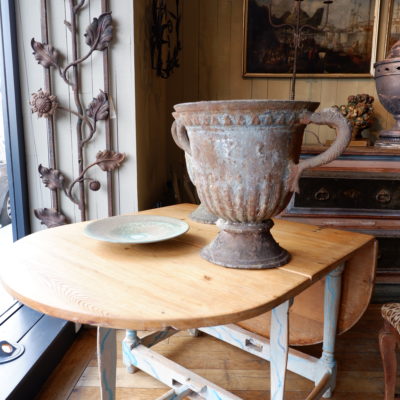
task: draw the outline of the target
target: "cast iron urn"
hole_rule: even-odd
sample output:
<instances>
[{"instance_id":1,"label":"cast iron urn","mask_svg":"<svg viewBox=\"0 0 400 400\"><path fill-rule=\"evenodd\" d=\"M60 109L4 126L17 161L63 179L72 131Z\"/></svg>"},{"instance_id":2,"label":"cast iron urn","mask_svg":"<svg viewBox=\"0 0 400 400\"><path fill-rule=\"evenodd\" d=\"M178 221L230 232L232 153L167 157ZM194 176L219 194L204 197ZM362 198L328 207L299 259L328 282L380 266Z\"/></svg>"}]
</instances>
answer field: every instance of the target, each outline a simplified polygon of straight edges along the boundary
<instances>
[{"instance_id":1,"label":"cast iron urn","mask_svg":"<svg viewBox=\"0 0 400 400\"><path fill-rule=\"evenodd\" d=\"M374 64L375 72L375 80L378 96L380 101L387 111L392 114L395 120L394 126L389 130L384 130L379 133L379 137L375 144L376 147L395 148L400 148L400 41L397 41L389 51L388 58Z\"/></svg>"},{"instance_id":2,"label":"cast iron urn","mask_svg":"<svg viewBox=\"0 0 400 400\"><path fill-rule=\"evenodd\" d=\"M190 157L190 175L197 189L200 200L210 212L218 217L217 225L221 231L211 243L201 250L201 256L211 262L220 265L233 268L256 269L274 268L287 263L290 259L290 254L275 241L270 231L273 225L271 218L281 212L286 206L293 192L298 190L298 180L302 170L329 162L337 157L347 146L352 135L348 121L335 108L327 109L320 112L314 112L320 103L314 102L262 100L231 100L188 103L175 105L174 122L172 128L172 134L175 141ZM315 157L299 161L304 129L307 124L312 122L318 124L325 124L337 129L337 138L330 148Z\"/></svg>"}]
</instances>

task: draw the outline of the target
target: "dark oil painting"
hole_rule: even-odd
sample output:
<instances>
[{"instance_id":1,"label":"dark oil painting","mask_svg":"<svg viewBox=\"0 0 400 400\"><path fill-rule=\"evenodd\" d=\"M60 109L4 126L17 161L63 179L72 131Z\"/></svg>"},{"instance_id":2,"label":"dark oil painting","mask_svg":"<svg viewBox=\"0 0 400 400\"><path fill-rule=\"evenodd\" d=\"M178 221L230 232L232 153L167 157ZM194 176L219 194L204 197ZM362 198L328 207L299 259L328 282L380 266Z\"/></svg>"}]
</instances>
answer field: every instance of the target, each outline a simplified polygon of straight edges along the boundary
<instances>
[{"instance_id":1,"label":"dark oil painting","mask_svg":"<svg viewBox=\"0 0 400 400\"><path fill-rule=\"evenodd\" d=\"M391 17L389 30L388 34L388 38L387 51L398 41L400 40L400 0L392 0L391 9Z\"/></svg>"},{"instance_id":2,"label":"dark oil painting","mask_svg":"<svg viewBox=\"0 0 400 400\"><path fill-rule=\"evenodd\" d=\"M374 11L377 0L333 0L329 6L322 0L306 0L300 2L301 7L299 17L299 23L302 28L299 45L296 70L298 74L314 75L318 76L331 74L335 76L369 74L373 57L374 38L376 33L374 27ZM245 0L245 27L244 76L254 76L291 74L293 70L294 50L294 26L297 20L296 6L300 3L294 0Z\"/></svg>"}]
</instances>

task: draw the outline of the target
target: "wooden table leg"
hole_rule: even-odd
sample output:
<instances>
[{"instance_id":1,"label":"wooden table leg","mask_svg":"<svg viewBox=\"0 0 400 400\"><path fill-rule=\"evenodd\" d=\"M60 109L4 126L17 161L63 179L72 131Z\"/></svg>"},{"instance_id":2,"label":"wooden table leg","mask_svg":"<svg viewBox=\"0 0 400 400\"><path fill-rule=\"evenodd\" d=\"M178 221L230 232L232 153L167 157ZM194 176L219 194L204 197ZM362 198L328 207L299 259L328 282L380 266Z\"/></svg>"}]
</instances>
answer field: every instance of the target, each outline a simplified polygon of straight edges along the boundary
<instances>
[{"instance_id":1,"label":"wooden table leg","mask_svg":"<svg viewBox=\"0 0 400 400\"><path fill-rule=\"evenodd\" d=\"M288 351L288 313L290 302L290 300L288 300L273 309L271 315L270 344L270 363L271 385L271 400L283 400L284 396L286 371L287 367Z\"/></svg>"},{"instance_id":2,"label":"wooden table leg","mask_svg":"<svg viewBox=\"0 0 400 400\"><path fill-rule=\"evenodd\" d=\"M324 326L323 343L321 361L328 369L332 371L332 375L330 383L330 387L323 395L324 398L330 398L335 387L336 383L336 361L334 357L335 344L336 340L338 318L341 293L341 279L344 268L344 263L327 275L325 283L324 302Z\"/></svg>"},{"instance_id":3,"label":"wooden table leg","mask_svg":"<svg viewBox=\"0 0 400 400\"><path fill-rule=\"evenodd\" d=\"M379 340L380 350L383 366L384 371L385 391L385 395L384 400L391 400L395 398L395 389L396 383L397 369L396 346L399 341L399 334L395 328L387 321L385 319L384 325L379 334Z\"/></svg>"},{"instance_id":4,"label":"wooden table leg","mask_svg":"<svg viewBox=\"0 0 400 400\"><path fill-rule=\"evenodd\" d=\"M99 373L101 385L101 400L115 400L116 372L116 330L108 328L98 327L97 334L97 352Z\"/></svg>"}]
</instances>

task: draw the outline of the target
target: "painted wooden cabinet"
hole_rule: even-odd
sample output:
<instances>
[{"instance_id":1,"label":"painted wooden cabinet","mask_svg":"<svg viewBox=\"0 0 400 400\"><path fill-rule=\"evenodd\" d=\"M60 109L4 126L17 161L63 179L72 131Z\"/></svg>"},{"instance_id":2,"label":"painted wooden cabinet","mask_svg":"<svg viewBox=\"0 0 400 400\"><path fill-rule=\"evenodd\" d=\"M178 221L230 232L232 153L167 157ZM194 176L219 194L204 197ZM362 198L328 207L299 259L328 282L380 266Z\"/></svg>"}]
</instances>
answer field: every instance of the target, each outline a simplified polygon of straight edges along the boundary
<instances>
[{"instance_id":1,"label":"painted wooden cabinet","mask_svg":"<svg viewBox=\"0 0 400 400\"><path fill-rule=\"evenodd\" d=\"M327 165L304 172L300 181L300 192L294 195L288 207L282 215L283 218L297 221L310 223L325 227L342 229L371 234L377 237L379 245L379 250L375 292L375 301L400 301L400 152L384 149L350 148L339 159ZM309 157L321 152L323 147L303 147L302 157Z\"/></svg>"}]
</instances>

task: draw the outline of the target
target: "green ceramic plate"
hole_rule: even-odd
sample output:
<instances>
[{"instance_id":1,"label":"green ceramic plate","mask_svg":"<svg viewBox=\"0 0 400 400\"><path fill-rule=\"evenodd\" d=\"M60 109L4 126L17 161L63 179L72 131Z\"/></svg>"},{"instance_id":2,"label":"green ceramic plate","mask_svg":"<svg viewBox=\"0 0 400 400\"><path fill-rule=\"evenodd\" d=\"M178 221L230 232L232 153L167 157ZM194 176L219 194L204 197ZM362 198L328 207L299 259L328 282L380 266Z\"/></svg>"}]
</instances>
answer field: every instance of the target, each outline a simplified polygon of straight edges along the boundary
<instances>
[{"instance_id":1,"label":"green ceramic plate","mask_svg":"<svg viewBox=\"0 0 400 400\"><path fill-rule=\"evenodd\" d=\"M185 222L179 219L169 217L149 215L128 215L126 216L119 216L102 219L90 223L85 227L84 232L87 236L98 240L115 243L152 243L167 240L178 236L184 233L189 229L189 225Z\"/></svg>"}]
</instances>

